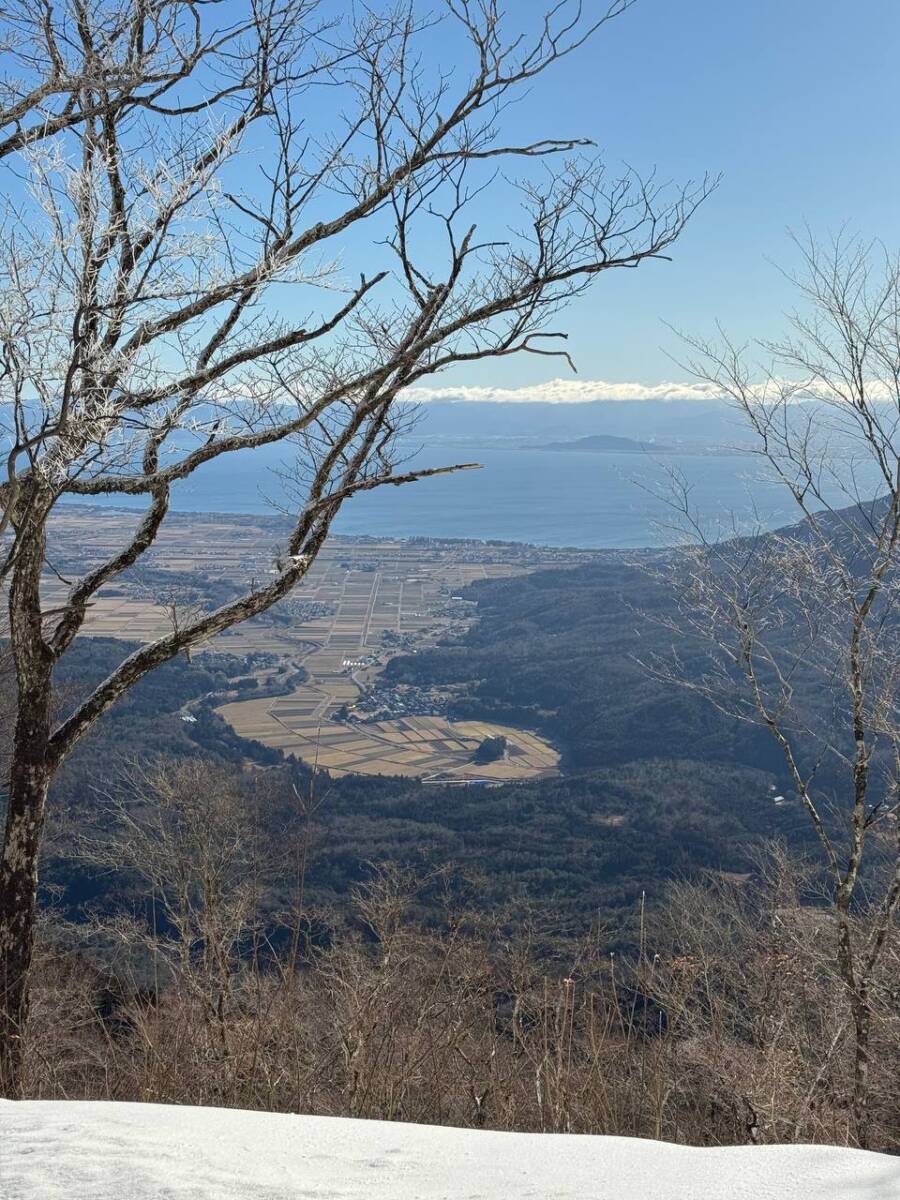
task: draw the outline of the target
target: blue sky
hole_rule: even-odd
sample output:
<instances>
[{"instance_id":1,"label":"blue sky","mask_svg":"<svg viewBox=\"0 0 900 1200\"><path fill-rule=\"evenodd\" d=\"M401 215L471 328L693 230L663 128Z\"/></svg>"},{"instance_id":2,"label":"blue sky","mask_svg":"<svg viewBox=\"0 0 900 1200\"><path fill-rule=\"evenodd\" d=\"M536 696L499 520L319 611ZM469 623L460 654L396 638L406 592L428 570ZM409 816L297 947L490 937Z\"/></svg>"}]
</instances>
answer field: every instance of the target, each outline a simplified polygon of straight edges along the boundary
<instances>
[{"instance_id":1,"label":"blue sky","mask_svg":"<svg viewBox=\"0 0 900 1200\"><path fill-rule=\"evenodd\" d=\"M608 272L553 325L568 331L580 381L607 381L612 389L556 389L554 397L592 399L631 383L630 397L685 375L670 358L680 346L666 322L696 334L709 333L718 319L737 340L778 335L794 296L776 263L788 268L797 260L786 230L807 225L823 239L844 227L900 251L900 138L897 127L896 61L900 50L900 0L651 0L636 0L625 14L605 25L588 44L544 73L502 118L502 139L515 146L546 138L590 138L596 142L614 179L626 166L677 184L722 172L722 180L673 249L673 263L649 262L636 271ZM542 385L567 372L563 361L521 356L457 368L430 381L436 389L506 389L510 398L540 398ZM376 217L351 229L342 243L326 247L354 287L362 270L369 276L397 262L379 242L388 230ZM426 78L439 68L456 73L450 84L453 96L467 87L473 59L452 19L421 36ZM319 136L338 132L346 96L321 88L297 99L314 154ZM256 126L224 176L226 187L268 190L259 169L272 148L263 126ZM502 182L478 199L479 238L503 240L517 220ZM505 0L507 37L540 27L542 15L556 0ZM335 293L287 286L273 290L273 303L301 314L307 304L331 314ZM351 0L322 0L324 15L350 17ZM307 213L309 221L332 215L345 198L324 193L325 210ZM502 164L510 172L543 170L543 162L514 160ZM606 10L610 0L582 0L587 19ZM420 13L441 11L444 0L413 0ZM425 233L425 256L438 245ZM370 0L377 12L394 0Z\"/></svg>"},{"instance_id":2,"label":"blue sky","mask_svg":"<svg viewBox=\"0 0 900 1200\"><path fill-rule=\"evenodd\" d=\"M565 316L581 378L653 384L681 376L667 355L678 347L663 321L697 332L708 332L717 318L738 338L777 333L792 302L791 288L773 264L794 262L785 230L806 224L823 237L844 225L900 249L900 165L896 65L900 42L900 2L883 0L639 0L629 12L606 27L591 44L541 79L510 116L508 128L532 136L570 134L595 138L613 171L626 162L643 172L656 166L661 177L677 181L721 171L724 180L675 248L673 263L650 263L636 272L611 272ZM526 357L443 376L437 383L520 387L561 375L558 365ZM544 9L540 0L510 0L507 9L513 19Z\"/></svg>"}]
</instances>

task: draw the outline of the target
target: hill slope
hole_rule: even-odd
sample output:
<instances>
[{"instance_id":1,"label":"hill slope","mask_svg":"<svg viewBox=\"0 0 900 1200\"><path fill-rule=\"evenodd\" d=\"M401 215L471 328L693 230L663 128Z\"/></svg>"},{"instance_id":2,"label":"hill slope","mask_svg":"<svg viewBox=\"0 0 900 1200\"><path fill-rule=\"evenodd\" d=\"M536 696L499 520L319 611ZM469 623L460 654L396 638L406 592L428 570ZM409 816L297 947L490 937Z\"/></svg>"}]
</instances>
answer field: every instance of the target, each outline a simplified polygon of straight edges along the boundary
<instances>
[{"instance_id":1,"label":"hill slope","mask_svg":"<svg viewBox=\"0 0 900 1200\"><path fill-rule=\"evenodd\" d=\"M824 1146L793 1146L696 1149L637 1139L487 1132L404 1124L205 1108L115 1103L0 1101L0 1192L6 1200L236 1200L456 1200L779 1200L887 1200L900 1194L900 1160L884 1155Z\"/></svg>"},{"instance_id":2,"label":"hill slope","mask_svg":"<svg viewBox=\"0 0 900 1200\"><path fill-rule=\"evenodd\" d=\"M630 438L606 434L592 435L571 441L547 443L542 449L557 451L574 451L636 453L654 452L661 453L672 452L670 447L658 444L640 442Z\"/></svg>"}]
</instances>

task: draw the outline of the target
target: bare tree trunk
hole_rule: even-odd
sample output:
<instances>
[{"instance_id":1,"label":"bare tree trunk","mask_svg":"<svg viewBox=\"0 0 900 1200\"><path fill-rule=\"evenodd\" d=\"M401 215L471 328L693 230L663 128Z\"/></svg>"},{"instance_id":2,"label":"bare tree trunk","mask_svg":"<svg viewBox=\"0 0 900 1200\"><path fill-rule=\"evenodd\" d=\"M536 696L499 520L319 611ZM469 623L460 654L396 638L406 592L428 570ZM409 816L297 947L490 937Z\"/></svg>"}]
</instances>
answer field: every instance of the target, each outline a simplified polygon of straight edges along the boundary
<instances>
[{"instance_id":1,"label":"bare tree trunk","mask_svg":"<svg viewBox=\"0 0 900 1200\"><path fill-rule=\"evenodd\" d=\"M867 990L861 988L852 998L852 1009L854 1025L854 1079L852 1099L852 1112L857 1141L862 1149L869 1149L869 1039L871 1023L871 1007Z\"/></svg>"},{"instance_id":2,"label":"bare tree trunk","mask_svg":"<svg viewBox=\"0 0 900 1200\"><path fill-rule=\"evenodd\" d=\"M862 970L857 968L857 957L854 952L848 909L849 893L843 888L838 897L838 940L837 963L847 993L854 1031L854 1069L851 1096L851 1107L854 1129L859 1147L868 1149L869 1135L868 1107L869 1103L869 1043L872 1011L868 980Z\"/></svg>"},{"instance_id":3,"label":"bare tree trunk","mask_svg":"<svg viewBox=\"0 0 900 1200\"><path fill-rule=\"evenodd\" d=\"M28 1012L27 981L34 949L38 872L38 858L45 816L46 802L52 771L47 750L49 727L49 680L46 692L34 691L20 707L14 743L15 751L10 775L3 859L0 863L0 1094L10 1097L21 1095L25 1028Z\"/></svg>"},{"instance_id":4,"label":"bare tree trunk","mask_svg":"<svg viewBox=\"0 0 900 1200\"><path fill-rule=\"evenodd\" d=\"M0 870L0 1095L15 1096L21 1094L25 1028L28 1009L28 976L33 954L35 934L39 851L42 837L48 791L55 768L55 758L50 749L53 655L43 636L40 602L40 581L46 542L43 520L31 521L39 505L36 496L28 494L14 521L18 527L33 524L21 539L17 565L9 587L10 632L17 677L17 713L8 786L6 826Z\"/></svg>"}]
</instances>

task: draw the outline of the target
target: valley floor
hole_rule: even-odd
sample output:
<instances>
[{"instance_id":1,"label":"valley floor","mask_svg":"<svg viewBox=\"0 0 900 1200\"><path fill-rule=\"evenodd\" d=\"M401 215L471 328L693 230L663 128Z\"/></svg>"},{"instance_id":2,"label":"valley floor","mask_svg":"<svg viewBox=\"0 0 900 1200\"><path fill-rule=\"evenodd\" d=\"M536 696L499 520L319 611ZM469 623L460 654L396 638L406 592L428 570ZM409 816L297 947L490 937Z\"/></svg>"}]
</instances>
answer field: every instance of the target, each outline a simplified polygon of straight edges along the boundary
<instances>
[{"instance_id":1,"label":"valley floor","mask_svg":"<svg viewBox=\"0 0 900 1200\"><path fill-rule=\"evenodd\" d=\"M824 1146L753 1147L698 1149L627 1138L502 1133L391 1123L205 1108L97 1102L0 1102L0 1195L5 1200L388 1200L895 1200L900 1194L900 1158Z\"/></svg>"}]
</instances>

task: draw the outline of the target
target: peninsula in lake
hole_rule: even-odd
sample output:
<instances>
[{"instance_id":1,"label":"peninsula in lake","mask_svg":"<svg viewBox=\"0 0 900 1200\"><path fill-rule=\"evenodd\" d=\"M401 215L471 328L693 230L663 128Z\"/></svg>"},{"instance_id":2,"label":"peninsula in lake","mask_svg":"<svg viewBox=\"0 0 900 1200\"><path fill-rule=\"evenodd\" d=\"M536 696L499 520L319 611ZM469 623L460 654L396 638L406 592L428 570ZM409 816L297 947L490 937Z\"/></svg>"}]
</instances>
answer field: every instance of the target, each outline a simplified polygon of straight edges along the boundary
<instances>
[{"instance_id":1,"label":"peninsula in lake","mask_svg":"<svg viewBox=\"0 0 900 1200\"><path fill-rule=\"evenodd\" d=\"M542 447L546 450L559 451L580 451L626 453L641 453L645 452L666 453L675 453L677 448L667 445L638 441L627 437L603 434L582 437L574 440L549 443Z\"/></svg>"},{"instance_id":2,"label":"peninsula in lake","mask_svg":"<svg viewBox=\"0 0 900 1200\"><path fill-rule=\"evenodd\" d=\"M642 441L623 436L606 434L595 434L571 440L546 443L539 449L551 451L575 451L618 454L643 453L654 455L676 455L683 456L700 455L704 456L713 455L719 456L742 453L742 447L735 445L726 446L712 441L692 440L675 444L652 441Z\"/></svg>"}]
</instances>

